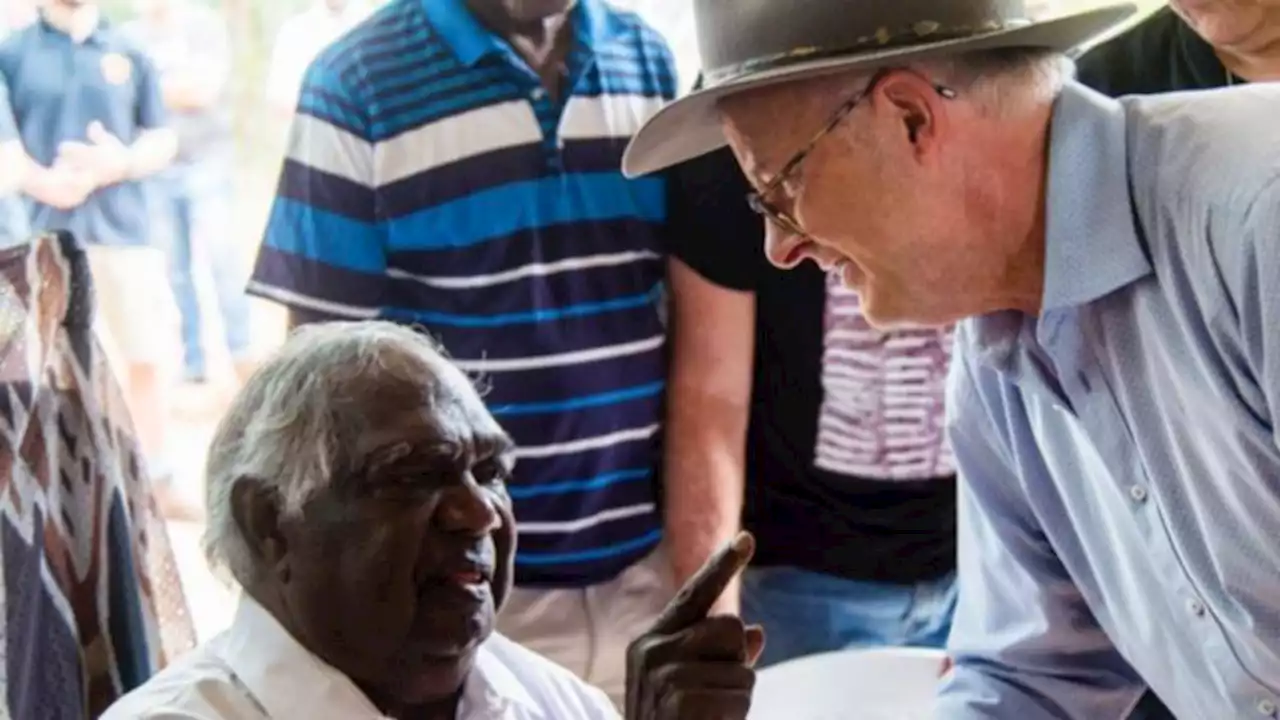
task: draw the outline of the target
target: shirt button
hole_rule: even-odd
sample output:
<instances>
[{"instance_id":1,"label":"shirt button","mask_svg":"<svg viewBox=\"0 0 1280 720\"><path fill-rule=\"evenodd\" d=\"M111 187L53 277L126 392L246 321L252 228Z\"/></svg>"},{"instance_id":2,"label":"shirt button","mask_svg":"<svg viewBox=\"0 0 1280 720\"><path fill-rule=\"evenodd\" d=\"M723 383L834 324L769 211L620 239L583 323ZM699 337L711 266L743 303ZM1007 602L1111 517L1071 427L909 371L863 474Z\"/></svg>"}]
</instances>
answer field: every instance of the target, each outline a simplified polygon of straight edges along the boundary
<instances>
[{"instance_id":1,"label":"shirt button","mask_svg":"<svg viewBox=\"0 0 1280 720\"><path fill-rule=\"evenodd\" d=\"M1256 707L1257 711L1262 715L1266 717L1274 717L1277 711L1277 707L1276 703L1269 699L1264 699L1259 701Z\"/></svg>"},{"instance_id":2,"label":"shirt button","mask_svg":"<svg viewBox=\"0 0 1280 720\"><path fill-rule=\"evenodd\" d=\"M1143 486L1135 485L1130 488L1129 493L1133 501L1140 504L1145 502L1148 496L1147 492Z\"/></svg>"},{"instance_id":3,"label":"shirt button","mask_svg":"<svg viewBox=\"0 0 1280 720\"><path fill-rule=\"evenodd\" d=\"M536 87L531 91L530 96L533 100L541 100L545 97L546 93L545 89L542 87Z\"/></svg>"},{"instance_id":4,"label":"shirt button","mask_svg":"<svg viewBox=\"0 0 1280 720\"><path fill-rule=\"evenodd\" d=\"M1206 609L1203 603L1197 599L1192 599L1187 602L1187 608L1191 613L1197 617L1201 617L1205 614Z\"/></svg>"}]
</instances>

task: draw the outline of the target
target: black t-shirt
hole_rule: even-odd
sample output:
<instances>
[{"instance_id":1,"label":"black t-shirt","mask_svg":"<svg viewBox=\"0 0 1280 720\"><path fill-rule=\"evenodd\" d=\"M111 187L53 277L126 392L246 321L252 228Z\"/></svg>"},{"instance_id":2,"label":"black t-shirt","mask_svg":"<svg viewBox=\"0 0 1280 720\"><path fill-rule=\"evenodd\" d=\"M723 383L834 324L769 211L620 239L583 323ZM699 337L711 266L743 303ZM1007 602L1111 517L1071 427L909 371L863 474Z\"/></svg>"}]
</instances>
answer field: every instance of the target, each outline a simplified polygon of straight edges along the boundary
<instances>
[{"instance_id":1,"label":"black t-shirt","mask_svg":"<svg viewBox=\"0 0 1280 720\"><path fill-rule=\"evenodd\" d=\"M768 262L763 251L763 222L744 202L749 188L732 154L726 149L685 163L672 171L669 183L672 253L709 281L725 288L754 291L757 303L755 366L746 456L747 469L744 525L757 536L756 565L787 565L857 580L908 583L934 579L955 570L956 492L954 477L908 482L894 482L837 474L816 467L814 460L823 392L821 383L827 277L810 262L792 271L780 271Z\"/></svg>"},{"instance_id":2,"label":"black t-shirt","mask_svg":"<svg viewBox=\"0 0 1280 720\"><path fill-rule=\"evenodd\" d=\"M1086 52L1077 62L1077 78L1084 84L1113 97L1131 94L1151 94L1175 91L1217 88L1228 84L1228 73L1210 45L1201 38L1180 18L1166 6L1134 27Z\"/></svg>"}]
</instances>

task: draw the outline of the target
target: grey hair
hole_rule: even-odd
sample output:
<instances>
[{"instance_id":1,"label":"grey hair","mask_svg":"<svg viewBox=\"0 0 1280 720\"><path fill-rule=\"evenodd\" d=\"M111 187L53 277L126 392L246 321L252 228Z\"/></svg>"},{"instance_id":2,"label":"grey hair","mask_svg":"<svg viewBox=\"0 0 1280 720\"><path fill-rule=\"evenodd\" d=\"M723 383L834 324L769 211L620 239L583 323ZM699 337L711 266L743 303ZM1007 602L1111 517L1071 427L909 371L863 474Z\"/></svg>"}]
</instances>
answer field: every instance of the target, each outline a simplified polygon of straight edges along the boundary
<instances>
[{"instance_id":1,"label":"grey hair","mask_svg":"<svg viewBox=\"0 0 1280 720\"><path fill-rule=\"evenodd\" d=\"M232 512L233 488L241 482L256 483L278 496L283 513L296 515L312 496L342 474L351 472L363 458L355 457L357 441L372 425L367 411L373 396L388 392L430 392L445 365L439 344L425 334L391 322L330 322L305 326L292 333L277 353L247 381L218 426L210 446L206 466L206 499L208 522L203 538L204 552L212 567L244 586L254 580L258 571L253 555Z\"/></svg>"},{"instance_id":2,"label":"grey hair","mask_svg":"<svg viewBox=\"0 0 1280 720\"><path fill-rule=\"evenodd\" d=\"M1064 54L1029 48L1006 48L964 53L919 61L910 66L932 80L953 89L968 101L976 104L990 115L999 116L1018 113L1053 100L1060 92L1064 84L1074 76L1074 65ZM864 87L876 70L857 71L850 81L858 87Z\"/></svg>"},{"instance_id":3,"label":"grey hair","mask_svg":"<svg viewBox=\"0 0 1280 720\"><path fill-rule=\"evenodd\" d=\"M926 62L922 66L937 80L960 92L993 115L1021 112L1029 108L1053 101L1061 91L1065 83L1074 76L1074 65L1066 56L1059 53L1035 49L1013 48L998 50L972 52Z\"/></svg>"}]
</instances>

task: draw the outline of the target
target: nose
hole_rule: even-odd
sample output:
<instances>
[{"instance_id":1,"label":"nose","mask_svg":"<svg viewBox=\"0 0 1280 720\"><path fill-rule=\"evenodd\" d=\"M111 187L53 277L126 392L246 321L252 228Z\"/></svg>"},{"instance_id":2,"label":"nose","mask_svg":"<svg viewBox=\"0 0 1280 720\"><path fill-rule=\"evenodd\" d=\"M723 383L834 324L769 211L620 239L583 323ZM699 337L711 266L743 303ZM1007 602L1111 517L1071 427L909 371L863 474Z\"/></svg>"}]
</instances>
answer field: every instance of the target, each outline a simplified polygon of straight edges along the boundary
<instances>
[{"instance_id":1,"label":"nose","mask_svg":"<svg viewBox=\"0 0 1280 720\"><path fill-rule=\"evenodd\" d=\"M797 251L806 241L804 237L781 226L774 222L765 220L765 248L766 256L773 265L784 270L788 270L797 266L803 259L803 255Z\"/></svg>"},{"instance_id":2,"label":"nose","mask_svg":"<svg viewBox=\"0 0 1280 720\"><path fill-rule=\"evenodd\" d=\"M495 504L497 500L492 494L469 477L464 483L447 488L442 494L436 510L436 519L439 526L444 531L478 537L487 536L500 527L502 522L501 517Z\"/></svg>"}]
</instances>

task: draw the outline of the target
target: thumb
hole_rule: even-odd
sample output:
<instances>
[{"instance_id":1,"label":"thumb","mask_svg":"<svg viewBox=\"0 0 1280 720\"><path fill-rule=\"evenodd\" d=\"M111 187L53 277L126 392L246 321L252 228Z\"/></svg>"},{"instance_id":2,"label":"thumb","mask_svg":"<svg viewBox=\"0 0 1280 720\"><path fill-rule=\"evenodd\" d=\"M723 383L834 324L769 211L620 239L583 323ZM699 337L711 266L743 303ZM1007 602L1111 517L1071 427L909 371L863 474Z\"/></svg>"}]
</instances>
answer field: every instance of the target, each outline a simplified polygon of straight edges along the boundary
<instances>
[{"instance_id":1,"label":"thumb","mask_svg":"<svg viewBox=\"0 0 1280 720\"><path fill-rule=\"evenodd\" d=\"M749 666L754 666L761 655L765 645L766 639L766 635L762 626L758 625L750 625L745 628L747 664Z\"/></svg>"},{"instance_id":2,"label":"thumb","mask_svg":"<svg viewBox=\"0 0 1280 720\"><path fill-rule=\"evenodd\" d=\"M92 143L99 144L109 139L109 134L100 121L92 121L87 128L87 137Z\"/></svg>"}]
</instances>

